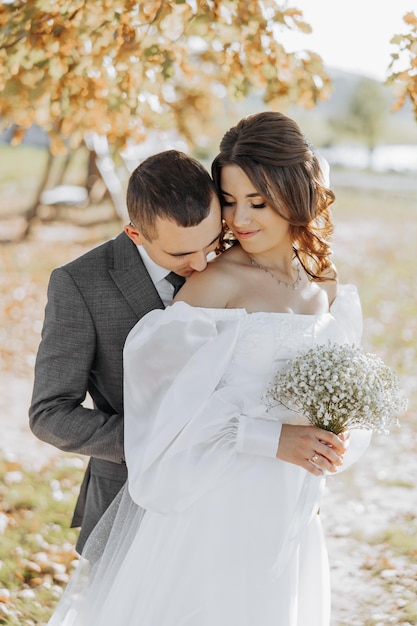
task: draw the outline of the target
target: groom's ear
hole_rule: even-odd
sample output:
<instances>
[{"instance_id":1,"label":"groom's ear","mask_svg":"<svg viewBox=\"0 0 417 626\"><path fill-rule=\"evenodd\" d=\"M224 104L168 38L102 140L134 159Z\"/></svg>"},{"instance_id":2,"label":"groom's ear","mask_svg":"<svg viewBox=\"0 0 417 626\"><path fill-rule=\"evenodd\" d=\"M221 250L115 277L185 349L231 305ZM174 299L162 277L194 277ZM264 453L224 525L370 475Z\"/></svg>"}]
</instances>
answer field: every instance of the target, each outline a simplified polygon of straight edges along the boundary
<instances>
[{"instance_id":1,"label":"groom's ear","mask_svg":"<svg viewBox=\"0 0 417 626\"><path fill-rule=\"evenodd\" d=\"M137 245L143 245L146 239L139 229L134 225L133 224L129 224L124 227L124 231L131 240Z\"/></svg>"}]
</instances>

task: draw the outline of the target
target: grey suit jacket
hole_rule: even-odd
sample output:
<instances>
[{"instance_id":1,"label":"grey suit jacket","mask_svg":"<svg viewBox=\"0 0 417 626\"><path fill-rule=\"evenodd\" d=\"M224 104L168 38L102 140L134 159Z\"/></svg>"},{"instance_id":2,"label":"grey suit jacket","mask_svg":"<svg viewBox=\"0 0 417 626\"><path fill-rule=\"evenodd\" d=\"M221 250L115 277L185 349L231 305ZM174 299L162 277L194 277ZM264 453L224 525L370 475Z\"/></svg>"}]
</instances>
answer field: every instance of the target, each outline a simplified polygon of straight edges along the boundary
<instances>
[{"instance_id":1,"label":"grey suit jacket","mask_svg":"<svg viewBox=\"0 0 417 626\"><path fill-rule=\"evenodd\" d=\"M123 349L126 336L138 320L152 309L164 307L133 242L123 233L68 264L53 271L50 278L42 337L36 361L34 387L29 416L31 429L38 438L66 451L91 456L76 506L72 526L82 526L76 549L80 551L89 534L124 483L127 477L123 448ZM94 409L81 406L88 392L93 401Z\"/></svg>"}]
</instances>

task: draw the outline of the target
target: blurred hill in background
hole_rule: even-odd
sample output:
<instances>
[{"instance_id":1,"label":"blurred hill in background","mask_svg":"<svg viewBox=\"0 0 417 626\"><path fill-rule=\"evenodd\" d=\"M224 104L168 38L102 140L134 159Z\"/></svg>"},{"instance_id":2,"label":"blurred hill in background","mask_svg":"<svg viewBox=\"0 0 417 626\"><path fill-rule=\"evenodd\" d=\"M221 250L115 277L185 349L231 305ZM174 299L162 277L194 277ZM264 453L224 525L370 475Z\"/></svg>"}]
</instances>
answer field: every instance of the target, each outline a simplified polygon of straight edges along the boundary
<instances>
[{"instance_id":1,"label":"blurred hill in background","mask_svg":"<svg viewBox=\"0 0 417 626\"><path fill-rule=\"evenodd\" d=\"M319 102L315 108L307 111L294 107L289 110L289 114L294 116L315 144L322 146L329 142L328 120L343 117L349 115L349 105L364 77L360 75L346 72L336 69L326 68L333 82L332 96L326 101ZM393 107L396 99L392 92L392 87L384 85L372 79L364 79L371 81L380 90L381 96L385 98L387 118L380 136L380 143L393 144L417 144L417 125L412 112L411 102L407 101L402 108L394 112ZM333 136L331 143L336 143L341 137Z\"/></svg>"}]
</instances>

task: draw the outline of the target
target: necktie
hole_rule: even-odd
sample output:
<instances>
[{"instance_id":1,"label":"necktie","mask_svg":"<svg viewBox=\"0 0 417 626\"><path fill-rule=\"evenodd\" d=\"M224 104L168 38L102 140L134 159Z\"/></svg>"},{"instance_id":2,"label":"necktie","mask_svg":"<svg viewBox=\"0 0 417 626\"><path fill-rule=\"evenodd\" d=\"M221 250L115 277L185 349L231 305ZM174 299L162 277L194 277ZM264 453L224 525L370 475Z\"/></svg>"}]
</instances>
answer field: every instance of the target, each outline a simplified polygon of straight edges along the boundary
<instances>
[{"instance_id":1,"label":"necktie","mask_svg":"<svg viewBox=\"0 0 417 626\"><path fill-rule=\"evenodd\" d=\"M176 274L177 273L171 272L164 278L172 285L173 285L174 289L173 297L176 297L175 296L184 283L185 282L185 278Z\"/></svg>"}]
</instances>

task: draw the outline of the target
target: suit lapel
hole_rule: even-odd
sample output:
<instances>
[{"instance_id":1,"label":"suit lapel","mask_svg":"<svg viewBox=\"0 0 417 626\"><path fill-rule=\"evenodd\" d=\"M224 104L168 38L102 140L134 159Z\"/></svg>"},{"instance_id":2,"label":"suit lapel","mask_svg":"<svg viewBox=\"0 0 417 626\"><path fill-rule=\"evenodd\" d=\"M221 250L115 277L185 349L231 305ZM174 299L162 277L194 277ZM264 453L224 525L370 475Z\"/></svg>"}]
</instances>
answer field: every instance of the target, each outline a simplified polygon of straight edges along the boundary
<instances>
[{"instance_id":1,"label":"suit lapel","mask_svg":"<svg viewBox=\"0 0 417 626\"><path fill-rule=\"evenodd\" d=\"M113 280L136 315L140 318L153 309L163 309L164 306L154 285L146 269L135 245L125 233L121 233L114 241L114 268L109 268L109 273Z\"/></svg>"}]
</instances>

